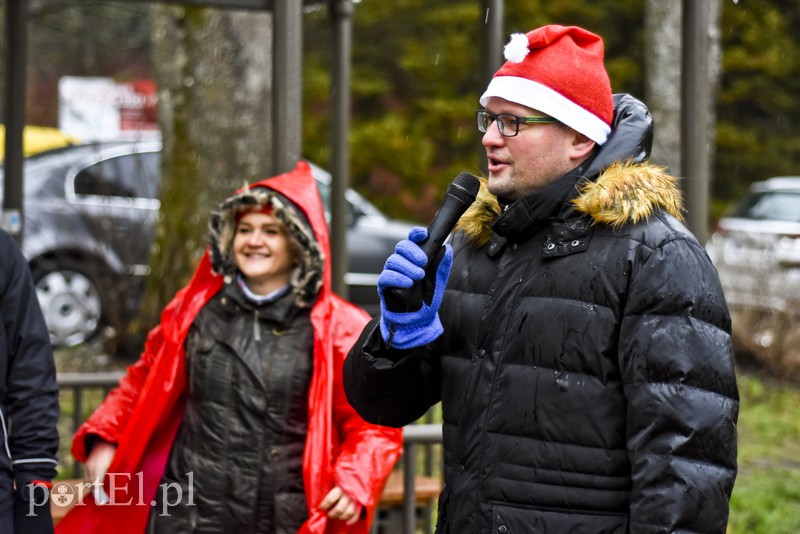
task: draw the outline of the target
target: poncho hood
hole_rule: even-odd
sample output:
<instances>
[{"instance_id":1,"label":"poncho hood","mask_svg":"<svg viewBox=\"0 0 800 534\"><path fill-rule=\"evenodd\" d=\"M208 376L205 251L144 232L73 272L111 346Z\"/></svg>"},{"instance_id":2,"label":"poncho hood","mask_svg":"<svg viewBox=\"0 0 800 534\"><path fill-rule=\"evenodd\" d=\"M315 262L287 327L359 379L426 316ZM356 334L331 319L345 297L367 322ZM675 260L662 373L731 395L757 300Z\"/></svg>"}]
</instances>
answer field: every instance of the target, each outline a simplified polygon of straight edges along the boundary
<instances>
[{"instance_id":1,"label":"poncho hood","mask_svg":"<svg viewBox=\"0 0 800 534\"><path fill-rule=\"evenodd\" d=\"M260 209L266 206L270 207L272 212L287 228L290 238L299 245L300 257L290 273L289 282L295 297L295 303L302 307L308 307L314 302L323 282L324 256L308 218L302 210L285 196L274 189L271 180L265 180L253 185L246 186L220 204L212 214L209 224L209 243L212 267L214 271L225 276L228 283L233 280L237 270L232 253L232 245L238 218L243 213Z\"/></svg>"}]
</instances>

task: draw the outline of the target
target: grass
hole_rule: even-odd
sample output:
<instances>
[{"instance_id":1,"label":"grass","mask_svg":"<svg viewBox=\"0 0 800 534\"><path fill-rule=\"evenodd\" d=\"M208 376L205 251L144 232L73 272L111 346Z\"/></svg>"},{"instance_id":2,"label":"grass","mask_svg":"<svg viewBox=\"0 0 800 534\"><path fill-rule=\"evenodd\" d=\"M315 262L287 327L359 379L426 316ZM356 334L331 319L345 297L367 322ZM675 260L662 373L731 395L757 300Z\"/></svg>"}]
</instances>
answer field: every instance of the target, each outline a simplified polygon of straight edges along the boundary
<instances>
[{"instance_id":1,"label":"grass","mask_svg":"<svg viewBox=\"0 0 800 534\"><path fill-rule=\"evenodd\" d=\"M732 496L728 534L795 534L800 532L800 386L751 372L745 371L739 373L740 404L739 429L739 473Z\"/></svg>"}]
</instances>

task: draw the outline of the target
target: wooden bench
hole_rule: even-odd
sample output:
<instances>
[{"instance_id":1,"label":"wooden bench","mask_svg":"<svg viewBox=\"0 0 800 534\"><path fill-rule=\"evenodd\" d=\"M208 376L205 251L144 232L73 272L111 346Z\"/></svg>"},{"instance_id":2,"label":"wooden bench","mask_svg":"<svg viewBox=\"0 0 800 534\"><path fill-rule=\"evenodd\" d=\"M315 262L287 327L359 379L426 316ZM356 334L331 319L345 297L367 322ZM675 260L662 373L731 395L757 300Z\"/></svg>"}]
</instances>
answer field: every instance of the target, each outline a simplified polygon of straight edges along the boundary
<instances>
[{"instance_id":1,"label":"wooden bench","mask_svg":"<svg viewBox=\"0 0 800 534\"><path fill-rule=\"evenodd\" d=\"M399 470L393 470L388 479L379 502L379 506L392 507L402 506L404 497L403 478L403 472ZM438 478L422 476L416 476L414 488L415 490L415 500L417 504L429 504L437 500L441 490L441 483Z\"/></svg>"}]
</instances>

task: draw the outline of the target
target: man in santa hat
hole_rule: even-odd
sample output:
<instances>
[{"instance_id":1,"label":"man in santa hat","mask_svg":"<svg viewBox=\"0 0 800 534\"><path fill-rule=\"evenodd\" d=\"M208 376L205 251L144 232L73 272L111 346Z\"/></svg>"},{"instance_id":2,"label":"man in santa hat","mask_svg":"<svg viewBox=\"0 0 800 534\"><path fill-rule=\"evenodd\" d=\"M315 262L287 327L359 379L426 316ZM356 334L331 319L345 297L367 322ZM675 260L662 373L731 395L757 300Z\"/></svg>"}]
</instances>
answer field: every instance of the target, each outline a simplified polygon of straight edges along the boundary
<instances>
[{"instance_id":1,"label":"man in santa hat","mask_svg":"<svg viewBox=\"0 0 800 534\"><path fill-rule=\"evenodd\" d=\"M382 314L367 325L345 362L345 386L350 402L367 421L398 427L411 422L442 401L445 488L439 502L438 533L586 532L597 533L725 532L736 471L736 428L738 396L731 345L730 317L716 272L700 244L682 222L682 199L676 179L648 161L653 121L645 105L629 95L613 95L604 63L602 38L581 28L552 25L512 36L505 50L506 60L480 98L477 123L488 158L488 174L475 201L461 219L451 244L444 245L430 262L419 246L428 236L425 228L416 228L396 248L379 280ZM385 297L389 289L410 287L423 297L400 304Z\"/></svg>"}]
</instances>

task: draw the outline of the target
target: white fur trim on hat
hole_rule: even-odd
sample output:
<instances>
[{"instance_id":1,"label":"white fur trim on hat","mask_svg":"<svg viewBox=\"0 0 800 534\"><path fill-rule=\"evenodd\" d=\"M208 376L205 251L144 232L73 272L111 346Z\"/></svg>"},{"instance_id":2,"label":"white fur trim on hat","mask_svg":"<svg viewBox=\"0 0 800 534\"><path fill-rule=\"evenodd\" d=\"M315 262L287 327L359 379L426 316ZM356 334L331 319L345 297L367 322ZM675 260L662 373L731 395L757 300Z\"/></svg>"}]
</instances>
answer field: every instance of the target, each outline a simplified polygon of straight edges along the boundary
<instances>
[{"instance_id":1,"label":"white fur trim on hat","mask_svg":"<svg viewBox=\"0 0 800 534\"><path fill-rule=\"evenodd\" d=\"M559 93L539 83L526 78L510 76L497 76L491 80L485 92L480 98L480 104L485 107L490 97L498 97L534 109L552 117L601 145L606 141L611 131L610 127L602 120L592 113L581 107Z\"/></svg>"}]
</instances>

